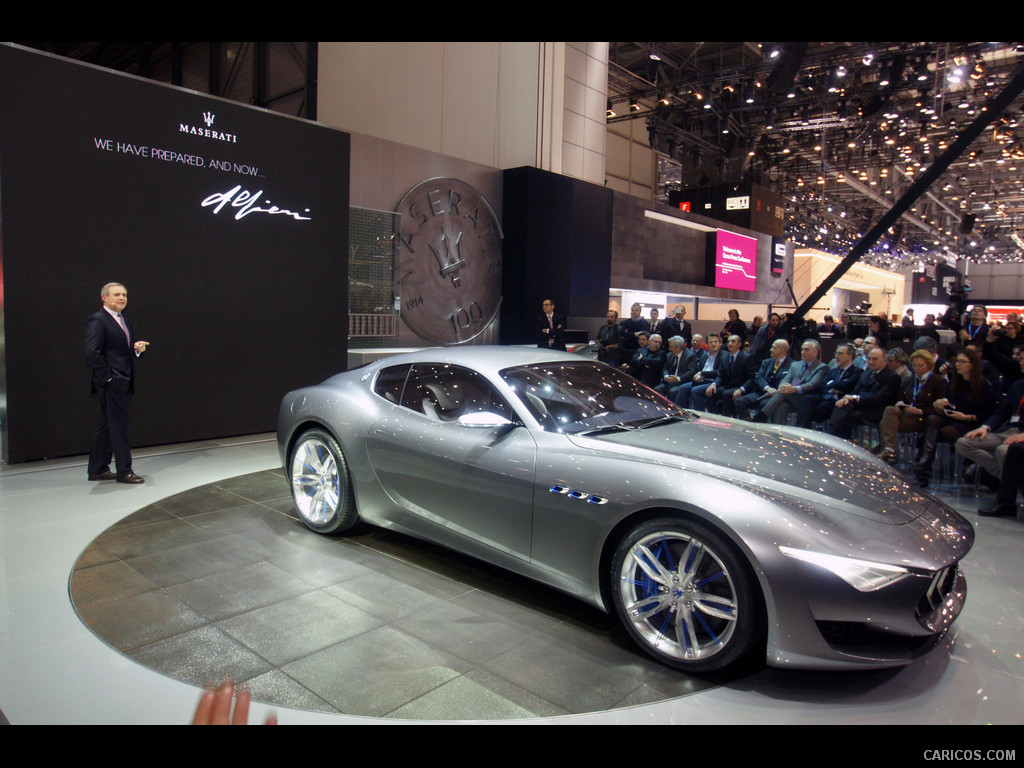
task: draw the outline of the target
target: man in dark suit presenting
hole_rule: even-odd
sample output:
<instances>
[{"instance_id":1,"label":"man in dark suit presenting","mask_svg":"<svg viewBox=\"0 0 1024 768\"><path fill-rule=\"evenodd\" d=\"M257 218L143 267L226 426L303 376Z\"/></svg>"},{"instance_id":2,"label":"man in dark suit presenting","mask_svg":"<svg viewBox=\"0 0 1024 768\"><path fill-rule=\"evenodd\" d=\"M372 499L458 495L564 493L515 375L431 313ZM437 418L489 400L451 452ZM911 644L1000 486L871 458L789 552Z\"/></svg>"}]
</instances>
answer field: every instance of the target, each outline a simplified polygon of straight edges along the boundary
<instances>
[{"instance_id":1,"label":"man in dark suit presenting","mask_svg":"<svg viewBox=\"0 0 1024 768\"><path fill-rule=\"evenodd\" d=\"M100 417L94 435L88 469L88 480L111 480L131 484L142 484L145 480L133 472L130 444L128 410L134 388L133 377L133 360L145 351L149 342L135 340L130 325L122 313L127 303L126 287L118 283L109 283L101 289L102 309L90 316L85 324L85 349L86 359L92 371L92 390L100 398ZM112 457L116 462L117 474L110 472L110 464Z\"/></svg>"},{"instance_id":2,"label":"man in dark suit presenting","mask_svg":"<svg viewBox=\"0 0 1024 768\"><path fill-rule=\"evenodd\" d=\"M549 298L542 302L542 314L537 320L538 347L565 351L564 332L564 326L565 320L563 316L554 312L555 305Z\"/></svg>"}]
</instances>

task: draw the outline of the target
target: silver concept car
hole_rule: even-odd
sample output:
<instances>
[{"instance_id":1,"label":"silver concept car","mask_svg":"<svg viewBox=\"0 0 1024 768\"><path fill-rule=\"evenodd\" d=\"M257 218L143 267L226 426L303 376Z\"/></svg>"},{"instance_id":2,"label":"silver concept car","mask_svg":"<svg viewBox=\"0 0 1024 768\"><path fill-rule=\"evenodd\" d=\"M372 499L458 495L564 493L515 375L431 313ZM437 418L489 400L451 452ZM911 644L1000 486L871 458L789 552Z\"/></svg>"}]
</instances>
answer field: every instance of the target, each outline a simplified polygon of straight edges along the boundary
<instances>
[{"instance_id":1,"label":"silver concept car","mask_svg":"<svg viewBox=\"0 0 1024 768\"><path fill-rule=\"evenodd\" d=\"M763 426L683 410L612 367L565 353L526 348L477 346L433 349L386 358L285 395L278 419L279 448L297 510L311 530L340 533L359 519L432 541L538 580L616 614L640 647L663 663L694 672L721 670L757 650L773 665L806 668L886 667L903 664L938 644L962 608L967 589L959 564L974 543L971 523L861 449L839 438L794 428Z\"/></svg>"}]
</instances>

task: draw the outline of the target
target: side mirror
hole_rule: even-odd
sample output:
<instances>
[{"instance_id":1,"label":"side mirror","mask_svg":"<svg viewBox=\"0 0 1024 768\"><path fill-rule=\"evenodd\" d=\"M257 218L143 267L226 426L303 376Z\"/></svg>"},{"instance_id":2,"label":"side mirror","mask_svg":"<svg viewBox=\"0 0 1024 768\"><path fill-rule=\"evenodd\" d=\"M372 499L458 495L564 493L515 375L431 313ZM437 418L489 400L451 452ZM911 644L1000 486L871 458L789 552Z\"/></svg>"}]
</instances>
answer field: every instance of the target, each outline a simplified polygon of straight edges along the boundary
<instances>
[{"instance_id":1,"label":"side mirror","mask_svg":"<svg viewBox=\"0 0 1024 768\"><path fill-rule=\"evenodd\" d=\"M485 429L492 429L515 426L515 423L500 415L484 411L465 414L459 417L457 421L460 426L468 428Z\"/></svg>"}]
</instances>

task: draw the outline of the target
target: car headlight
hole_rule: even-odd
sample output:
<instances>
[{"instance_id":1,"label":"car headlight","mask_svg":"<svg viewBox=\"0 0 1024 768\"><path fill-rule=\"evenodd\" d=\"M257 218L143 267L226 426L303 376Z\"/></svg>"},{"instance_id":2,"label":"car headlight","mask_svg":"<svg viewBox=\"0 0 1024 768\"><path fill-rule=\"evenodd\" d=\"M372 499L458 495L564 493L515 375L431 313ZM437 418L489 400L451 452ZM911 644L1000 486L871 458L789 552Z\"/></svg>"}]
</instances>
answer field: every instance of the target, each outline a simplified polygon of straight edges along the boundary
<instances>
[{"instance_id":1,"label":"car headlight","mask_svg":"<svg viewBox=\"0 0 1024 768\"><path fill-rule=\"evenodd\" d=\"M909 575L909 571L902 567L862 560L779 546L779 550L784 555L819 566L838 576L859 591L865 592L874 591L893 583Z\"/></svg>"}]
</instances>

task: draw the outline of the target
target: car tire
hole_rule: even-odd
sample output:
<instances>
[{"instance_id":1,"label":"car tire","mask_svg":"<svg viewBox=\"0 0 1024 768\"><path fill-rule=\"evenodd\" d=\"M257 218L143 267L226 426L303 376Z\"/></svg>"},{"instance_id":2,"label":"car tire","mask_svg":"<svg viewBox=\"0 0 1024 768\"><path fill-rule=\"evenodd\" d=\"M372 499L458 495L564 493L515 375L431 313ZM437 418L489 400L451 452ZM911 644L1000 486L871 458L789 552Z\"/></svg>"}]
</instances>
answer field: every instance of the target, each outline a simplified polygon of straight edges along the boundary
<instances>
[{"instance_id":1,"label":"car tire","mask_svg":"<svg viewBox=\"0 0 1024 768\"><path fill-rule=\"evenodd\" d=\"M764 601L752 569L738 548L720 532L688 519L654 519L634 527L620 542L613 557L611 590L615 611L629 634L651 657L678 669L699 673L720 671L741 661L762 638L766 627Z\"/></svg>"},{"instance_id":2,"label":"car tire","mask_svg":"<svg viewBox=\"0 0 1024 768\"><path fill-rule=\"evenodd\" d=\"M311 529L320 533L339 533L351 527L358 520L350 476L344 456L336 440L326 431L315 429L303 433L296 442L287 465L289 482L295 507L302 521Z\"/></svg>"}]
</instances>

